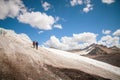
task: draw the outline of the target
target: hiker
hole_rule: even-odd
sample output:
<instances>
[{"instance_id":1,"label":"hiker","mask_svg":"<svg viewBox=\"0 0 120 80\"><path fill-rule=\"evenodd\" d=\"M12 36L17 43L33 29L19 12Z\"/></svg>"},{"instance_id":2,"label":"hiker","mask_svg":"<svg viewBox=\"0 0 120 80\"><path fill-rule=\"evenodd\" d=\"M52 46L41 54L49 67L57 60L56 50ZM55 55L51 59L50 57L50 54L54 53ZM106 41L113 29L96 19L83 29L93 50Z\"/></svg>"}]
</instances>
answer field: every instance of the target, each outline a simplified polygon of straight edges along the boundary
<instances>
[{"instance_id":1,"label":"hiker","mask_svg":"<svg viewBox=\"0 0 120 80\"><path fill-rule=\"evenodd\" d=\"M0 29L0 35L5 36L5 35L7 32L2 29Z\"/></svg>"},{"instance_id":2,"label":"hiker","mask_svg":"<svg viewBox=\"0 0 120 80\"><path fill-rule=\"evenodd\" d=\"M37 42L33 41L33 48L35 48L36 43Z\"/></svg>"},{"instance_id":3,"label":"hiker","mask_svg":"<svg viewBox=\"0 0 120 80\"><path fill-rule=\"evenodd\" d=\"M36 49L38 49L38 42L36 42Z\"/></svg>"},{"instance_id":4,"label":"hiker","mask_svg":"<svg viewBox=\"0 0 120 80\"><path fill-rule=\"evenodd\" d=\"M7 35L6 34L5 30L4 32L3 30L3 36Z\"/></svg>"}]
</instances>

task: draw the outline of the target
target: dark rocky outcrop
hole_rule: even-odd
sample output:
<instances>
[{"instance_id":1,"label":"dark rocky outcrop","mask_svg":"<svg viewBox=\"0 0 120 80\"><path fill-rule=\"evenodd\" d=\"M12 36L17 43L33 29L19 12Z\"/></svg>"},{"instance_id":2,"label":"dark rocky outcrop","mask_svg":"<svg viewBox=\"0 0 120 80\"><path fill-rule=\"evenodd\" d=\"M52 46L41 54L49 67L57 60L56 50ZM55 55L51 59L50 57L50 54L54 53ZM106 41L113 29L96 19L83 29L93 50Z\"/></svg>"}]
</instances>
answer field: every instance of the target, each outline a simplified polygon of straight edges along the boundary
<instances>
[{"instance_id":1,"label":"dark rocky outcrop","mask_svg":"<svg viewBox=\"0 0 120 80\"><path fill-rule=\"evenodd\" d=\"M106 52L100 48L99 47L95 47L92 51L89 52L90 55L104 55L108 53Z\"/></svg>"},{"instance_id":2,"label":"dark rocky outcrop","mask_svg":"<svg viewBox=\"0 0 120 80\"><path fill-rule=\"evenodd\" d=\"M95 75L89 74L78 70L72 69L62 68L52 67L54 66L47 65L47 68L55 74L57 75L55 76L59 76L63 79L61 80L111 80L109 79L103 78Z\"/></svg>"}]
</instances>

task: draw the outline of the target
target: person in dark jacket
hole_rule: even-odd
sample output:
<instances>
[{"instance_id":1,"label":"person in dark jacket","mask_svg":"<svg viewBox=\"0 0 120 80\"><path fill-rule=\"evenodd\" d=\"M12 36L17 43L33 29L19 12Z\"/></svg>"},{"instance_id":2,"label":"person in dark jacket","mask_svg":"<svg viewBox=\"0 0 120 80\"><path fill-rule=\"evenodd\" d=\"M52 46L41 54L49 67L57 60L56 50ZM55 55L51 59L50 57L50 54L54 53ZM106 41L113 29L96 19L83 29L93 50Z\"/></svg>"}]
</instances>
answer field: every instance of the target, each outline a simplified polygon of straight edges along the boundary
<instances>
[{"instance_id":1,"label":"person in dark jacket","mask_svg":"<svg viewBox=\"0 0 120 80\"><path fill-rule=\"evenodd\" d=\"M37 42L33 41L33 48L35 48L36 43Z\"/></svg>"},{"instance_id":2,"label":"person in dark jacket","mask_svg":"<svg viewBox=\"0 0 120 80\"><path fill-rule=\"evenodd\" d=\"M36 42L36 49L38 49L38 44L40 43Z\"/></svg>"}]
</instances>

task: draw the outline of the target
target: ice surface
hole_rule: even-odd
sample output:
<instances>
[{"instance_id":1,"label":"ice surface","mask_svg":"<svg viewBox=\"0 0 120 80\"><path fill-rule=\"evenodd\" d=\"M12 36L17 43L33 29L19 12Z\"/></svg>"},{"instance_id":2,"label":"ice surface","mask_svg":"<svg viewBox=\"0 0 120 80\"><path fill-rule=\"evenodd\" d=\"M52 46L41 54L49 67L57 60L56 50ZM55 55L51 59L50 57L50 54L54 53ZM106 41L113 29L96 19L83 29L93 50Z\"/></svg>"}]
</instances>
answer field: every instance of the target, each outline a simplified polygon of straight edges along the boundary
<instances>
[{"instance_id":1,"label":"ice surface","mask_svg":"<svg viewBox=\"0 0 120 80\"><path fill-rule=\"evenodd\" d=\"M109 64L99 61L92 59L86 57L80 56L79 55L64 51L54 49L46 48L48 50L52 52L53 53L50 55L54 55L52 54L57 55L54 57L58 57L56 58L61 59L61 62L59 63L58 61L58 63L56 62L57 67L61 67L72 68L81 70L88 73L98 75L103 77L108 78L115 80L115 79L118 80L120 79L120 68L115 66L113 66ZM118 79L115 77L119 77ZM62 62L63 60L63 63L61 63ZM52 62L51 64L53 65Z\"/></svg>"}]
</instances>

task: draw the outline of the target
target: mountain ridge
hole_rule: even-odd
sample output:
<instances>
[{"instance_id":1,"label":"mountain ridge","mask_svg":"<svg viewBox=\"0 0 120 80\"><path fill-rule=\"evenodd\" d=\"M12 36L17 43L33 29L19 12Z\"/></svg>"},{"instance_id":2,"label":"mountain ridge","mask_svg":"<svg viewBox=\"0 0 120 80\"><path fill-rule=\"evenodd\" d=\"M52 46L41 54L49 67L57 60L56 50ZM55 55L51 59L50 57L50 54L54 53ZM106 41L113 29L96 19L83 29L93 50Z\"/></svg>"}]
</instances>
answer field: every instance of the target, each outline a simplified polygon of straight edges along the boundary
<instances>
[{"instance_id":1,"label":"mountain ridge","mask_svg":"<svg viewBox=\"0 0 120 80\"><path fill-rule=\"evenodd\" d=\"M68 51L69 52L77 53L81 55L104 55L109 54L120 53L120 48L116 47L117 46L109 47L109 48L103 45L93 44L91 44L91 45L83 49L80 49Z\"/></svg>"}]
</instances>

